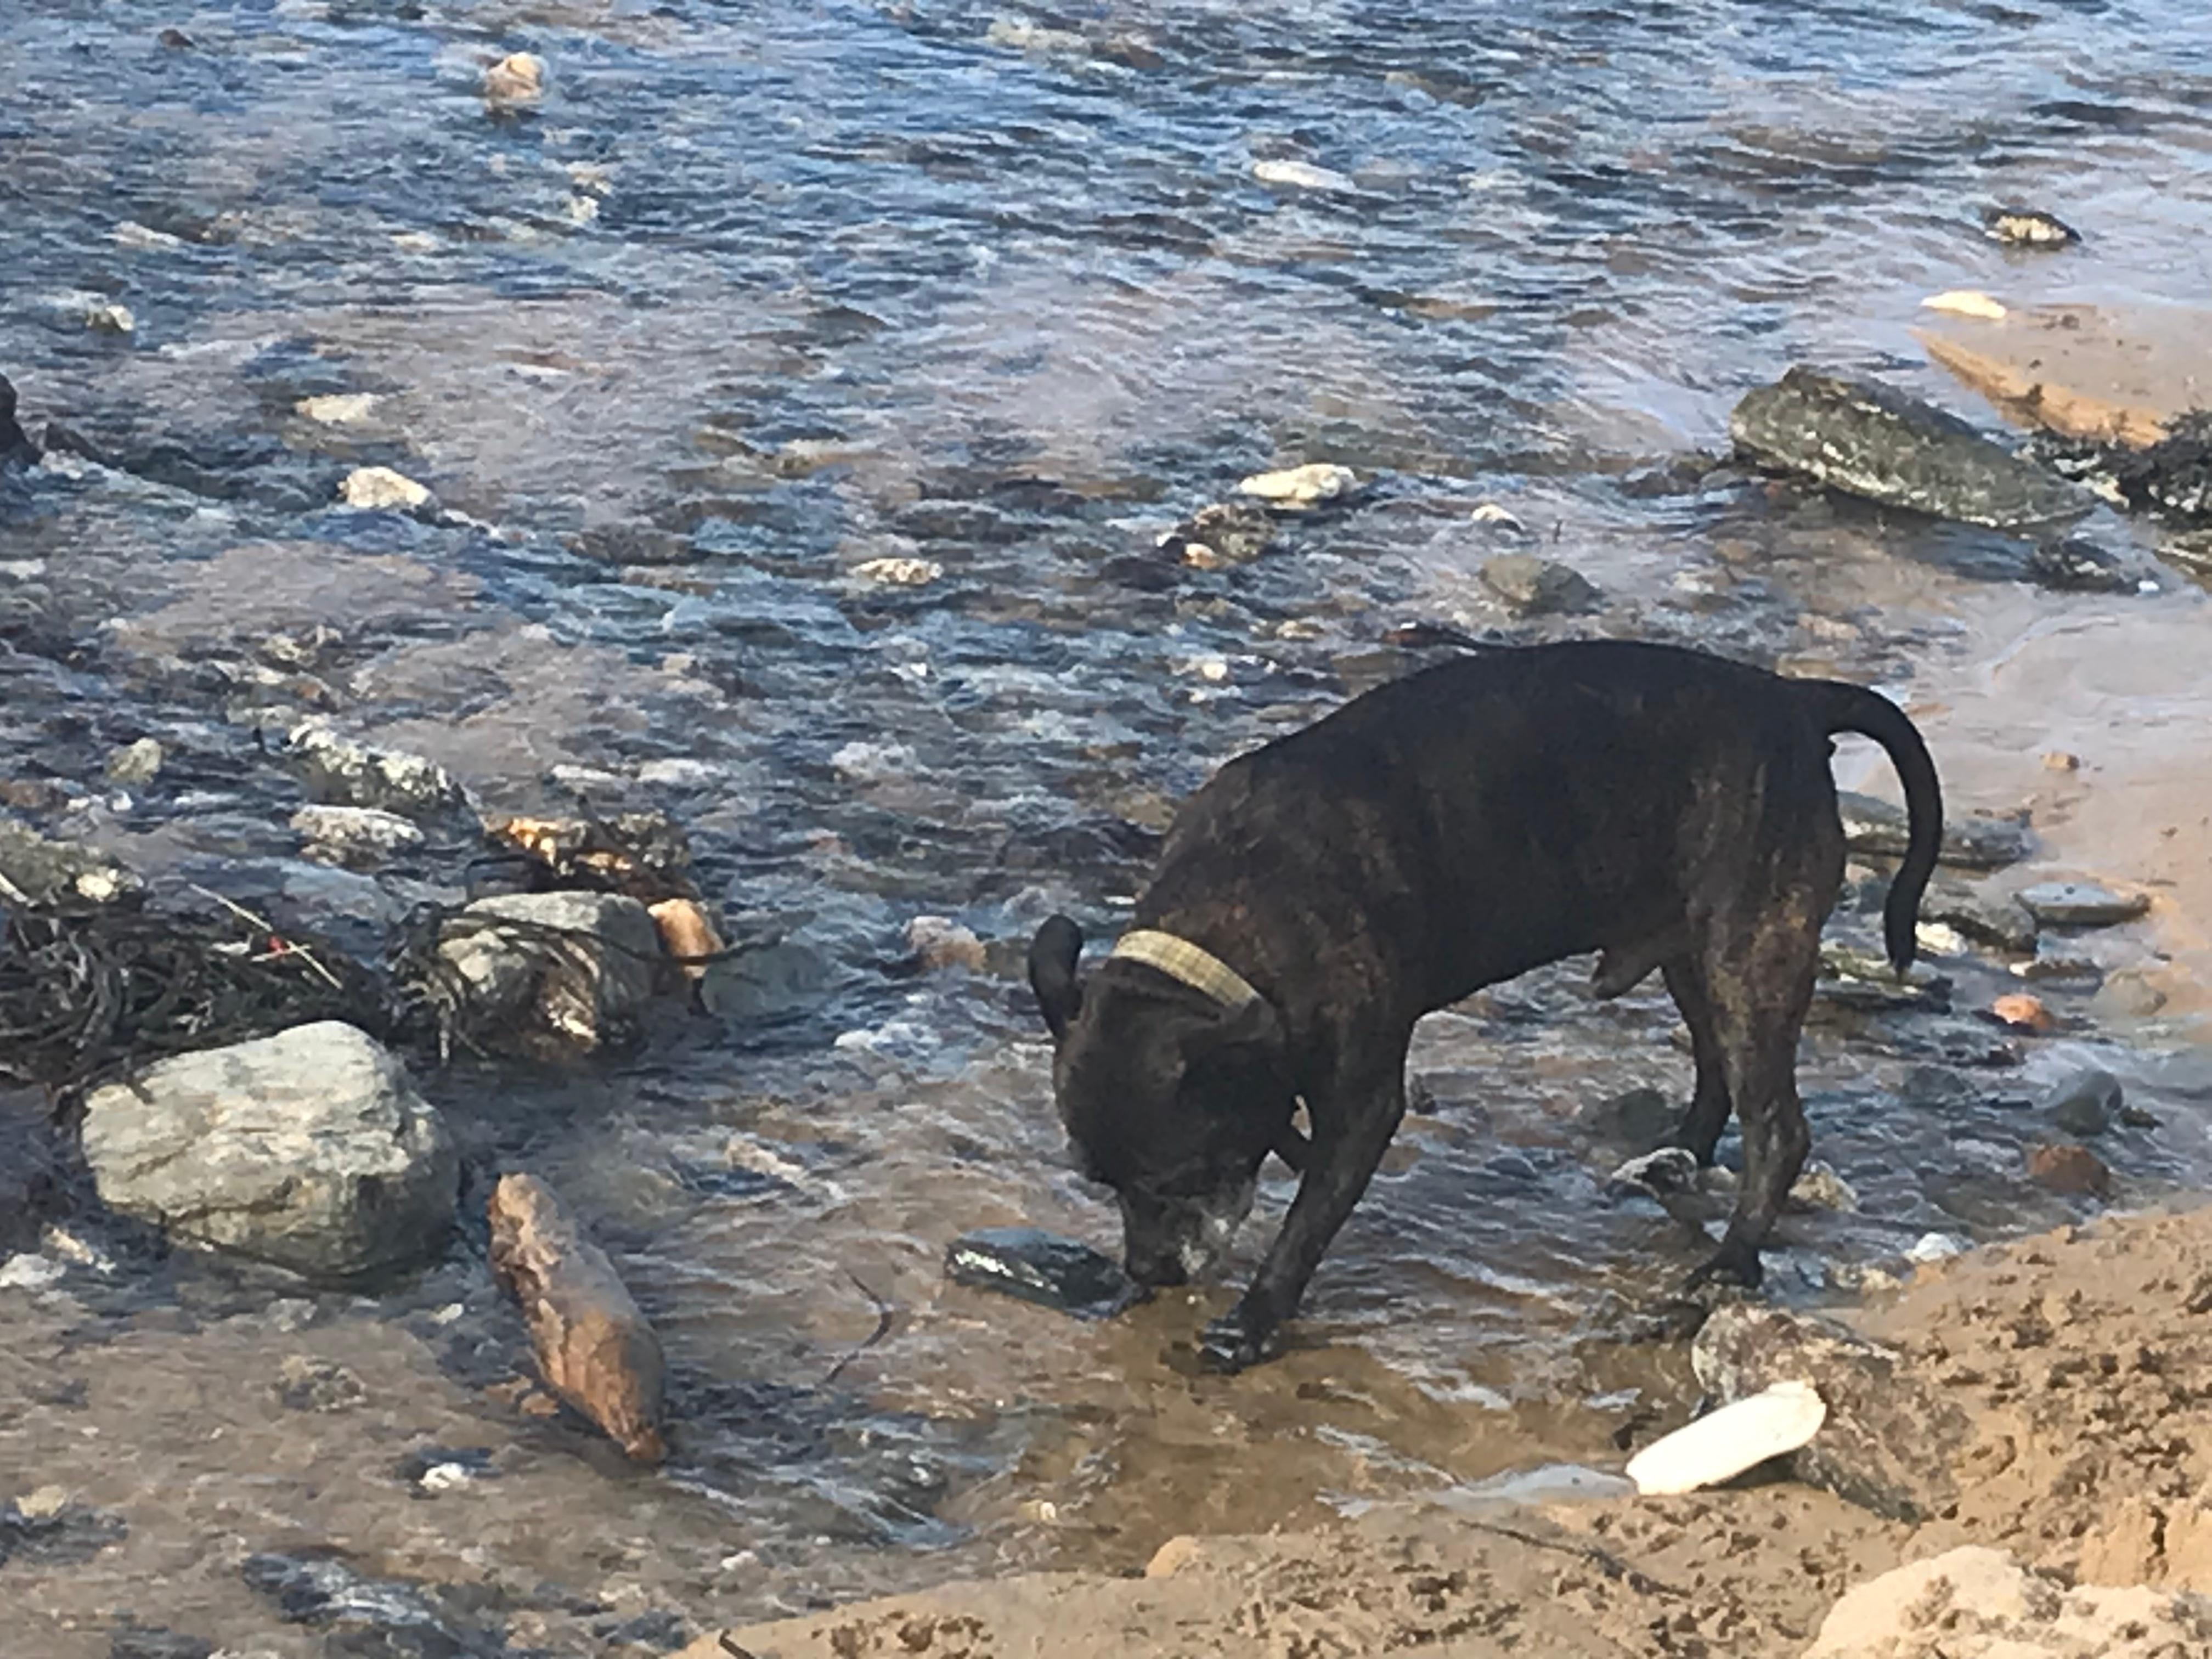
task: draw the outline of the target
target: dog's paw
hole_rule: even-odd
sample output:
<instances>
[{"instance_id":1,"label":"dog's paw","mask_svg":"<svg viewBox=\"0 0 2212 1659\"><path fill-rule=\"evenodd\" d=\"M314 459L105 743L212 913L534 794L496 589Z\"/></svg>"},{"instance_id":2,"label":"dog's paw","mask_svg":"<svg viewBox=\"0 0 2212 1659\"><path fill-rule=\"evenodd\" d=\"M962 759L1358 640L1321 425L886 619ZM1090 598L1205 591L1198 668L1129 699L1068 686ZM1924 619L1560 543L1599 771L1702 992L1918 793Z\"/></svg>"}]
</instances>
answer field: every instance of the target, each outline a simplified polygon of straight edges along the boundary
<instances>
[{"instance_id":1,"label":"dog's paw","mask_svg":"<svg viewBox=\"0 0 2212 1659\"><path fill-rule=\"evenodd\" d=\"M1686 1293L1693 1294L1708 1287L1735 1286L1747 1291L1758 1289L1763 1279L1763 1270L1757 1249L1731 1241L1723 1243L1720 1249L1689 1276L1685 1286Z\"/></svg>"},{"instance_id":2,"label":"dog's paw","mask_svg":"<svg viewBox=\"0 0 2212 1659\"><path fill-rule=\"evenodd\" d=\"M1208 1324L1200 1339L1198 1355L1207 1370L1232 1376L1272 1356L1271 1331L1255 1329L1238 1309Z\"/></svg>"}]
</instances>

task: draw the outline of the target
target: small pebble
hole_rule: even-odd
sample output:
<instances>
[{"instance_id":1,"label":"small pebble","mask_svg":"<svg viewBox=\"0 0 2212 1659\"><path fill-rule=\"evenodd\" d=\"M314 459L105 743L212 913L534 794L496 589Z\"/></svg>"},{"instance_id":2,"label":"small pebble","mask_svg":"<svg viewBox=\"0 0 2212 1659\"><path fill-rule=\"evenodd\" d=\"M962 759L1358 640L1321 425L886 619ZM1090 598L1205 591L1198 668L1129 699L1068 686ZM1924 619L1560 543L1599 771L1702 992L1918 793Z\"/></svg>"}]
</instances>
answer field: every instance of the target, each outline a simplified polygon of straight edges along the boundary
<instances>
[{"instance_id":1,"label":"small pebble","mask_svg":"<svg viewBox=\"0 0 2212 1659\"><path fill-rule=\"evenodd\" d=\"M1966 1253L1971 1248L1970 1242L1958 1236L1937 1232L1929 1232L1923 1235L1904 1252L1906 1259L1916 1263L1927 1264L1949 1259Z\"/></svg>"},{"instance_id":2,"label":"small pebble","mask_svg":"<svg viewBox=\"0 0 2212 1659\"><path fill-rule=\"evenodd\" d=\"M1989 210L1984 215L1985 233L1990 239L2011 246L2045 248L2060 247L2081 240L2079 233L2051 214L2038 209L2015 206L2001 206Z\"/></svg>"},{"instance_id":3,"label":"small pebble","mask_svg":"<svg viewBox=\"0 0 2212 1659\"><path fill-rule=\"evenodd\" d=\"M58 1515L68 1505L70 1499L68 1491L59 1485L46 1485L24 1494L14 1501L18 1514L29 1520L49 1519Z\"/></svg>"},{"instance_id":4,"label":"small pebble","mask_svg":"<svg viewBox=\"0 0 2212 1659\"><path fill-rule=\"evenodd\" d=\"M1860 1207L1856 1194L1830 1165L1817 1160L1806 1165L1790 1191L1791 1198L1812 1207L1852 1213Z\"/></svg>"},{"instance_id":5,"label":"small pebble","mask_svg":"<svg viewBox=\"0 0 2212 1659\"><path fill-rule=\"evenodd\" d=\"M1358 188L1349 176L1322 167L1295 160L1264 160L1252 163L1251 174L1261 182L1302 189L1351 193Z\"/></svg>"},{"instance_id":6,"label":"small pebble","mask_svg":"<svg viewBox=\"0 0 2212 1659\"><path fill-rule=\"evenodd\" d=\"M475 1474L465 1464L449 1462L434 1464L424 1469L416 1484L426 1492L443 1492L465 1487L475 1482Z\"/></svg>"},{"instance_id":7,"label":"small pebble","mask_svg":"<svg viewBox=\"0 0 2212 1659\"><path fill-rule=\"evenodd\" d=\"M137 787L150 781L161 769L164 757L161 744L155 738L149 737L141 738L111 753L106 760L105 768L107 777L122 786Z\"/></svg>"},{"instance_id":8,"label":"small pebble","mask_svg":"<svg viewBox=\"0 0 2212 1659\"><path fill-rule=\"evenodd\" d=\"M340 486L340 499L349 507L360 510L410 510L422 507L433 499L427 487L391 469L380 466L358 468L348 475Z\"/></svg>"},{"instance_id":9,"label":"small pebble","mask_svg":"<svg viewBox=\"0 0 2212 1659\"><path fill-rule=\"evenodd\" d=\"M2046 751L2041 757L2041 763L2045 769L2056 772L2072 772L2079 769L2083 763L2079 756L2063 750Z\"/></svg>"},{"instance_id":10,"label":"small pebble","mask_svg":"<svg viewBox=\"0 0 2212 1659\"><path fill-rule=\"evenodd\" d=\"M1473 522L1496 526L1502 529L1525 533L1527 526L1517 516L1497 502L1486 501L1479 504L1470 514Z\"/></svg>"},{"instance_id":11,"label":"small pebble","mask_svg":"<svg viewBox=\"0 0 2212 1659\"><path fill-rule=\"evenodd\" d=\"M1358 479L1351 468L1332 464L1318 463L1253 475L1242 479L1237 487L1239 493L1297 511L1340 499L1358 489Z\"/></svg>"},{"instance_id":12,"label":"small pebble","mask_svg":"<svg viewBox=\"0 0 2212 1659\"><path fill-rule=\"evenodd\" d=\"M985 965L985 947L975 932L945 916L926 915L914 917L907 925L904 939L908 947L925 968L939 969L956 967L980 971Z\"/></svg>"},{"instance_id":13,"label":"small pebble","mask_svg":"<svg viewBox=\"0 0 2212 1659\"><path fill-rule=\"evenodd\" d=\"M2054 1192L2069 1195L2109 1196L2111 1189L2111 1172L2102 1160L2083 1146L2060 1143L2039 1143L2028 1149L2026 1169L2028 1178Z\"/></svg>"},{"instance_id":14,"label":"small pebble","mask_svg":"<svg viewBox=\"0 0 2212 1659\"><path fill-rule=\"evenodd\" d=\"M45 1291L60 1282L67 1273L64 1265L36 1252L14 1255L0 1264L0 1290Z\"/></svg>"},{"instance_id":15,"label":"small pebble","mask_svg":"<svg viewBox=\"0 0 2212 1659\"><path fill-rule=\"evenodd\" d=\"M2008 313L2006 307L1988 295L1976 290L1948 290L1923 299L1920 303L1923 308L1989 320L2002 320Z\"/></svg>"},{"instance_id":16,"label":"small pebble","mask_svg":"<svg viewBox=\"0 0 2212 1659\"><path fill-rule=\"evenodd\" d=\"M125 335L135 332L135 317L127 307L115 301L100 301L88 307L85 319L87 327L94 331Z\"/></svg>"},{"instance_id":17,"label":"small pebble","mask_svg":"<svg viewBox=\"0 0 2212 1659\"><path fill-rule=\"evenodd\" d=\"M912 557L884 557L868 560L854 567L852 574L857 580L878 586L921 586L939 580L944 574L944 567L936 562Z\"/></svg>"},{"instance_id":18,"label":"small pebble","mask_svg":"<svg viewBox=\"0 0 2212 1659\"><path fill-rule=\"evenodd\" d=\"M1991 1006L1991 1013L2007 1026L2040 1034L2047 1034L2057 1027L2056 1018L2040 999L2024 992L1999 996Z\"/></svg>"},{"instance_id":19,"label":"small pebble","mask_svg":"<svg viewBox=\"0 0 2212 1659\"><path fill-rule=\"evenodd\" d=\"M543 60L532 53L516 52L489 67L484 73L481 89L487 106L495 112L533 105L542 94L545 66Z\"/></svg>"}]
</instances>

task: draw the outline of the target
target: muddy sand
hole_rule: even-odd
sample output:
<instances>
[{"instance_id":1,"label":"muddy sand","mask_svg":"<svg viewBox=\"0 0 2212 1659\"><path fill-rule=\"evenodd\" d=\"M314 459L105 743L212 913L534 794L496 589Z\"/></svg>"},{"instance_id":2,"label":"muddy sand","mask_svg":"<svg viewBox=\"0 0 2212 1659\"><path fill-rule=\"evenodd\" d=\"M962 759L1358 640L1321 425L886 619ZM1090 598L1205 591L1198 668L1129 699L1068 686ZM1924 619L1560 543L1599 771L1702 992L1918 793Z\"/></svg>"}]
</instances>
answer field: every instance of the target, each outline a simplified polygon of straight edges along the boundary
<instances>
[{"instance_id":1,"label":"muddy sand","mask_svg":"<svg viewBox=\"0 0 2212 1659\"><path fill-rule=\"evenodd\" d=\"M1730 1489L1666 1498L1609 1498L1487 1508L1383 1507L1313 1532L1164 1539L1140 1574L1036 1573L993 1583L963 1583L702 1638L683 1659L860 1659L860 1656L1265 1656L1304 1659L1416 1650L1443 1656L1781 1655L1892 1656L2212 1655L2212 1207L2108 1218L1921 1267L1911 1283L1851 1316L1858 1331L1898 1349L1900 1392L1919 1384L1963 1414L1969 1430L1926 1486L1947 1500L1918 1522L1889 1521L1767 1469ZM1986 1547L1879 1586L1825 1620L1854 1585L1967 1546ZM1990 1550L2033 1571L2018 1578Z\"/></svg>"}]
</instances>

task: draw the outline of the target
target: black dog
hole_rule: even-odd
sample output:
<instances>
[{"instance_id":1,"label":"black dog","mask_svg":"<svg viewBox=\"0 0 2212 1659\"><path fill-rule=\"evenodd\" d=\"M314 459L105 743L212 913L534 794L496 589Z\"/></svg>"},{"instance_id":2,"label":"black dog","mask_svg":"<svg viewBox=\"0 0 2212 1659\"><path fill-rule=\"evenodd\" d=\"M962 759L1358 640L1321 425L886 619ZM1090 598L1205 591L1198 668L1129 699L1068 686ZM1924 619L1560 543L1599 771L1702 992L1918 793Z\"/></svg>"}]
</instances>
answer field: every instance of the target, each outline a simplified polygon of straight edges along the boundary
<instances>
[{"instance_id":1,"label":"black dog","mask_svg":"<svg viewBox=\"0 0 2212 1659\"><path fill-rule=\"evenodd\" d=\"M1055 1096L1080 1166L1120 1196L1128 1272L1146 1285L1180 1284L1211 1266L1249 1209L1259 1166L1273 1149L1303 1175L1285 1224L1238 1305L1206 1333L1208 1362L1233 1370L1261 1359L1371 1177L1401 1117L1407 1045L1419 1017L1547 962L1596 950L1595 994L1617 996L1659 968L1692 1036L1697 1085L1676 1141L1708 1164L1732 1108L1741 1123L1746 1166L1735 1214L1719 1250L1697 1273L1758 1283L1759 1253L1809 1146L1793 1077L1796 1043L1815 980L1819 934L1839 890L1844 852L1829 766L1831 733L1856 732L1881 743L1902 778L1910 811L1909 848L1886 902L1887 950L1900 972L1913 958L1917 903L1939 848L1939 782L1922 738L1893 703L1837 681L1791 679L1681 648L1603 641L1483 651L1374 690L1314 726L1228 763L1179 811L1130 933L1085 984L1077 979L1081 932L1062 915L1042 927L1030 951L1030 978L1056 1043ZM1291 1121L1302 1097L1313 1128L1310 1147Z\"/></svg>"}]
</instances>

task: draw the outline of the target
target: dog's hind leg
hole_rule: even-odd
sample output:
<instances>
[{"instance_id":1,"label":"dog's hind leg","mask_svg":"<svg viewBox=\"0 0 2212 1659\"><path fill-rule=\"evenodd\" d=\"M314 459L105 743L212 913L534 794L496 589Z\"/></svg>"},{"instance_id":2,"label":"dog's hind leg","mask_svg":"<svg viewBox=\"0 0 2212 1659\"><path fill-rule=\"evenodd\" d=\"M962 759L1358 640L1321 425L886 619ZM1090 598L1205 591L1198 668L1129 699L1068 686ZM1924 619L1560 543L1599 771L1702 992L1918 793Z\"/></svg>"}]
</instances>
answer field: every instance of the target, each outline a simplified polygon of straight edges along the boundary
<instances>
[{"instance_id":1,"label":"dog's hind leg","mask_svg":"<svg viewBox=\"0 0 2212 1659\"><path fill-rule=\"evenodd\" d=\"M1797 1043L1816 976L1819 931L1825 909L1811 907L1812 894L1802 890L1777 897L1750 917L1741 932L1719 928L1705 956L1705 981L1727 1086L1743 1135L1745 1165L1735 1212L1717 1253L1692 1276L1692 1285L1717 1277L1756 1286L1762 1276L1758 1253L1771 1230L1809 1150L1809 1135L1794 1079Z\"/></svg>"},{"instance_id":2,"label":"dog's hind leg","mask_svg":"<svg viewBox=\"0 0 2212 1659\"><path fill-rule=\"evenodd\" d=\"M1684 953L1663 963L1664 981L1689 1030L1695 1066L1694 1095L1690 1107L1671 1138L1671 1144L1692 1152L1702 1167L1714 1164L1715 1149L1732 1110L1728 1079L1704 969L1696 954Z\"/></svg>"}]
</instances>

